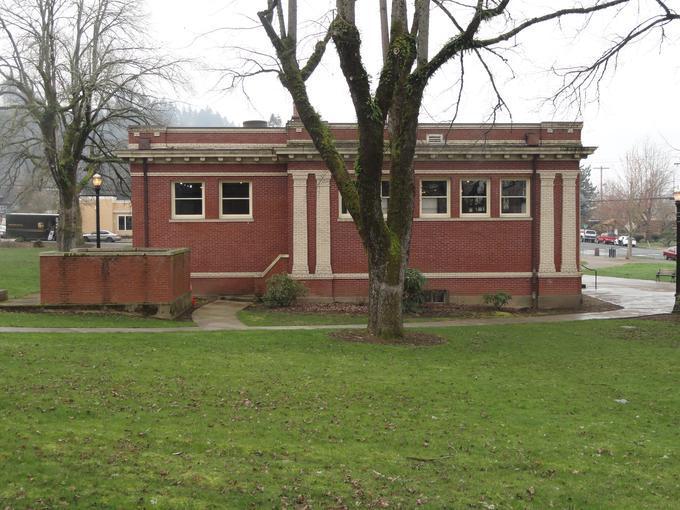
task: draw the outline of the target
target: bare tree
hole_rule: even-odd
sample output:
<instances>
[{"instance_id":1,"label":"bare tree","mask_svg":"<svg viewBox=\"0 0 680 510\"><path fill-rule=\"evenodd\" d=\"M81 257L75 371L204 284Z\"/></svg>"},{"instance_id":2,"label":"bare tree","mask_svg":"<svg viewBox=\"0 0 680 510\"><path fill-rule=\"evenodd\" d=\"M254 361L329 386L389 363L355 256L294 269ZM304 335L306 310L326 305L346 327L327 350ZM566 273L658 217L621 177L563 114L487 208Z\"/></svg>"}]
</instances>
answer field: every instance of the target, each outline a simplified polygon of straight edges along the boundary
<instances>
[{"instance_id":1,"label":"bare tree","mask_svg":"<svg viewBox=\"0 0 680 510\"><path fill-rule=\"evenodd\" d=\"M646 239L650 240L653 223L661 220L660 215L664 201L668 199L666 195L673 178L672 166L668 154L647 141L642 147L633 147L626 153L623 172L617 181L611 185L611 196L621 201L621 210L625 218L625 227L630 239L637 233L642 233ZM627 259L632 257L632 243L629 239L627 253Z\"/></svg>"},{"instance_id":2,"label":"bare tree","mask_svg":"<svg viewBox=\"0 0 680 510\"><path fill-rule=\"evenodd\" d=\"M389 34L378 79L372 82L362 57L362 38L356 23L355 0L336 0L334 17L325 36L321 37L310 55L299 56L297 28L293 27L299 16L297 4L289 2L287 11L282 0L267 0L265 9L257 14L275 53L275 67L256 64L252 73L241 71L232 73L232 82L263 72L275 72L293 100L302 122L339 188L343 201L352 217L368 256L369 280L369 332L375 335L398 338L403 336L402 303L404 273L409 257L415 191L413 165L418 119L425 89L432 76L449 62L458 61L461 71L459 83L462 91L465 58L475 59L486 72L497 99L496 111L505 105L487 58L494 57L505 58L497 52L507 45L512 46L517 36L535 25L559 20L566 16L591 16L598 12L633 4L632 0L594 0L587 6L575 1L572 7L551 10L534 16L523 15L521 10L511 11L510 6L522 9L520 2L508 0L476 0L467 2L447 0L391 0L390 13L386 12L387 2L382 0L372 7L379 10L381 21L380 37L383 42L389 13ZM358 151L355 164L356 179L350 174L330 131L309 99L307 81L317 68L331 38L334 43L354 107L358 129ZM435 15L450 22L450 37L429 56L430 22ZM389 149L390 195L387 217L382 215L380 189L385 147ZM655 4L666 15L670 11L662 1ZM384 139L387 126L390 137ZM288 11L288 27L284 18ZM635 38L635 31L627 39Z\"/></svg>"},{"instance_id":3,"label":"bare tree","mask_svg":"<svg viewBox=\"0 0 680 510\"><path fill-rule=\"evenodd\" d=\"M112 134L123 125L148 122L159 101L148 93L159 80L173 80L176 76L176 63L164 57L147 41L140 4L137 0L0 0L0 95L5 100L2 109L12 111L17 121L21 121L25 136L14 147L15 153L47 170L59 193L59 249L66 251L79 244L81 227L78 199L79 192L102 163L117 162L113 150L117 140Z\"/></svg>"}]
</instances>

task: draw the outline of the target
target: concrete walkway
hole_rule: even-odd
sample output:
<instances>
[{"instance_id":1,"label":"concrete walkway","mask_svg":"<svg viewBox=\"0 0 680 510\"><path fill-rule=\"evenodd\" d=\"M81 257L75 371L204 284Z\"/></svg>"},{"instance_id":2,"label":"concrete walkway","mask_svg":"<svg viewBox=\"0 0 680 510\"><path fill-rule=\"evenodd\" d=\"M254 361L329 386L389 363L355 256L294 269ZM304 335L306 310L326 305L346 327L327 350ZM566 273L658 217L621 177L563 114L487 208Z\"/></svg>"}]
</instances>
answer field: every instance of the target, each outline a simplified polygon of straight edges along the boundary
<instances>
[{"instance_id":1,"label":"concrete walkway","mask_svg":"<svg viewBox=\"0 0 680 510\"><path fill-rule=\"evenodd\" d=\"M525 317L449 320L406 323L405 328L429 328L474 325L533 323L548 323L581 320L630 318L671 312L673 308L675 284L661 282L605 277L598 277L598 288L594 289L594 276L584 275L583 282L587 285L584 294L622 306L619 310L600 312L565 314ZM237 319L237 313L250 303L224 300L217 300L202 307L192 314L192 318L198 327L194 328L44 328L0 327L0 333L20 332L27 333L157 333L177 332L194 333L198 331L271 330L357 329L364 328L366 325L333 325L248 327Z\"/></svg>"}]
</instances>

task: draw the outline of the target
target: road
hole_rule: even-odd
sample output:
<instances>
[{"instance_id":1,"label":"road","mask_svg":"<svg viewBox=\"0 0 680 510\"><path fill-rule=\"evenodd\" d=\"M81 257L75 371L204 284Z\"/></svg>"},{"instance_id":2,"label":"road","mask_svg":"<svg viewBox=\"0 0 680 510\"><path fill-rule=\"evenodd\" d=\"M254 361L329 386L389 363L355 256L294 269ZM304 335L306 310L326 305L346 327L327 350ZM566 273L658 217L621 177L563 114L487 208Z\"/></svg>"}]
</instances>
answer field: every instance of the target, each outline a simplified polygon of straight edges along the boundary
<instances>
[{"instance_id":1,"label":"road","mask_svg":"<svg viewBox=\"0 0 680 510\"><path fill-rule=\"evenodd\" d=\"M616 250L616 258L625 258L627 250L627 246L617 246L583 242L580 244L581 254L584 255L594 255L594 249L599 248L600 257L608 257L609 249L614 247ZM662 249L654 248L646 248L640 245L637 247L633 247L632 252L633 258L641 258L657 260L663 260Z\"/></svg>"}]
</instances>

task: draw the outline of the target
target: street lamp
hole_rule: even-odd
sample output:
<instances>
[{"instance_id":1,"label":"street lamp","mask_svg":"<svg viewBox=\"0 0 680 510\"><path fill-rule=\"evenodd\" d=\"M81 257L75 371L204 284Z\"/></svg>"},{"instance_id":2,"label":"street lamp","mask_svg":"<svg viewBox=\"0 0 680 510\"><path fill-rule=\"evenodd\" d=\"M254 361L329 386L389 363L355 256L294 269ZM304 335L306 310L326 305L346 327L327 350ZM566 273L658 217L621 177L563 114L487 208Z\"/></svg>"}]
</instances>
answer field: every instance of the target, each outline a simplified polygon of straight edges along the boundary
<instances>
[{"instance_id":1,"label":"street lamp","mask_svg":"<svg viewBox=\"0 0 680 510\"><path fill-rule=\"evenodd\" d=\"M100 192L103 180L101 175L99 173L95 173L92 177L92 183L95 191L96 199L96 247L99 248L101 247L100 238L100 206L99 202Z\"/></svg>"},{"instance_id":2,"label":"street lamp","mask_svg":"<svg viewBox=\"0 0 680 510\"><path fill-rule=\"evenodd\" d=\"M675 275L676 275L675 303L674 304L673 313L680 313L680 279L678 278L680 275L680 259L678 251L680 247L680 191L674 191L673 198L675 202L676 210L676 265Z\"/></svg>"}]
</instances>

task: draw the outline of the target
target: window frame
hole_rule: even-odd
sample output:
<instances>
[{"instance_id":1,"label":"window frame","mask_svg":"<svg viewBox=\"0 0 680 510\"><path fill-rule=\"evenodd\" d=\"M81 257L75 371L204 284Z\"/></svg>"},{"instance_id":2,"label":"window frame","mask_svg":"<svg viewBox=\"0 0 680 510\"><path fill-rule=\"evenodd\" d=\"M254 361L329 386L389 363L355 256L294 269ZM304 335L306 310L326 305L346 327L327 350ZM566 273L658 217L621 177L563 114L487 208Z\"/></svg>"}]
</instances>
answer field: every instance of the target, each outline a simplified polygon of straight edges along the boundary
<instances>
[{"instance_id":1,"label":"window frame","mask_svg":"<svg viewBox=\"0 0 680 510\"><path fill-rule=\"evenodd\" d=\"M459 180L459 213L460 217L470 217L487 218L491 216L491 178L481 178L476 176L474 177L461 177ZM486 182L486 192L485 196L486 202L486 213L477 213L463 212L462 202L464 198L475 198L471 196L464 196L462 186L464 181L482 181Z\"/></svg>"},{"instance_id":2,"label":"window frame","mask_svg":"<svg viewBox=\"0 0 680 510\"><path fill-rule=\"evenodd\" d=\"M253 220L253 184L252 180L235 179L219 180L219 218L229 220ZM246 214L223 214L223 202L225 199L223 195L223 183L229 183L248 184L248 200L249 212ZM232 199L235 200L242 200L245 198Z\"/></svg>"},{"instance_id":3,"label":"window frame","mask_svg":"<svg viewBox=\"0 0 680 510\"><path fill-rule=\"evenodd\" d=\"M524 177L520 178L500 178L499 201L499 213L501 217L520 217L524 218L530 216L531 206L530 198L531 194L531 179ZM503 181L524 181L526 184L526 193L525 197L526 203L526 212L522 213L503 213ZM520 198L517 196L507 197L510 198Z\"/></svg>"},{"instance_id":4,"label":"window frame","mask_svg":"<svg viewBox=\"0 0 680 510\"><path fill-rule=\"evenodd\" d=\"M346 220L352 218L348 211L343 213L343 200L340 191L338 191L338 219ZM384 197L382 193L382 183L390 183L390 179L381 179L381 208L382 206L382 201L385 197L388 201L388 209L389 207L389 202L390 196ZM388 210L384 208L383 212L383 216L387 217Z\"/></svg>"},{"instance_id":5,"label":"window frame","mask_svg":"<svg viewBox=\"0 0 680 510\"><path fill-rule=\"evenodd\" d=\"M419 217L424 218L447 218L451 216L451 179L449 178L426 177L419 180L418 195L419 193ZM446 213L423 213L423 198L442 198L440 197L423 197L423 182L446 182Z\"/></svg>"},{"instance_id":6,"label":"window frame","mask_svg":"<svg viewBox=\"0 0 680 510\"><path fill-rule=\"evenodd\" d=\"M132 227L132 215L130 214L117 214L117 223L118 229L116 230L121 231L128 232L132 231L132 228L126 228L121 229L120 226L120 219L123 218L130 218L130 226ZM127 224L127 220L123 221L125 227L129 226Z\"/></svg>"},{"instance_id":7,"label":"window frame","mask_svg":"<svg viewBox=\"0 0 680 510\"><path fill-rule=\"evenodd\" d=\"M190 220L198 220L205 219L206 206L205 199L205 191L206 185L205 181L199 180L175 180L171 182L171 219ZM175 197L175 184L179 183L196 184L201 184L201 198L202 212L200 215L194 214L176 214L176 200L198 200L196 199L179 199Z\"/></svg>"}]
</instances>

